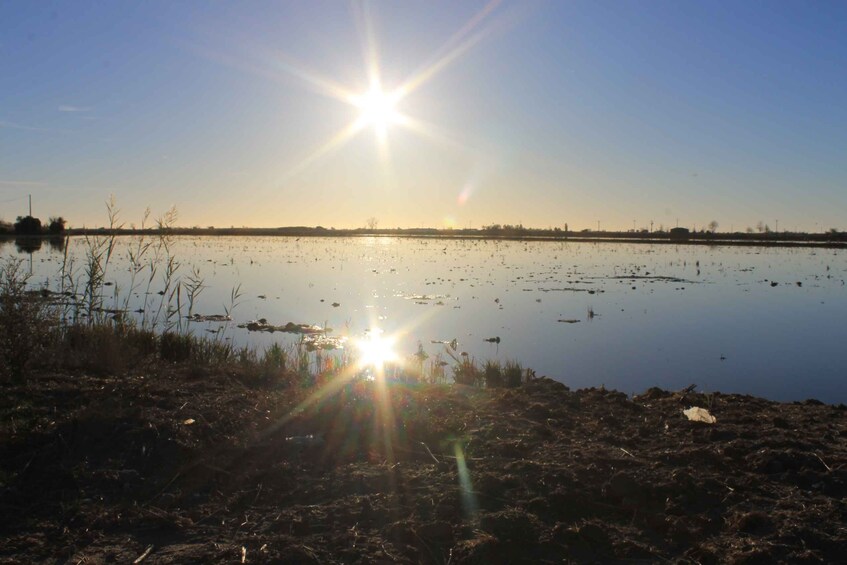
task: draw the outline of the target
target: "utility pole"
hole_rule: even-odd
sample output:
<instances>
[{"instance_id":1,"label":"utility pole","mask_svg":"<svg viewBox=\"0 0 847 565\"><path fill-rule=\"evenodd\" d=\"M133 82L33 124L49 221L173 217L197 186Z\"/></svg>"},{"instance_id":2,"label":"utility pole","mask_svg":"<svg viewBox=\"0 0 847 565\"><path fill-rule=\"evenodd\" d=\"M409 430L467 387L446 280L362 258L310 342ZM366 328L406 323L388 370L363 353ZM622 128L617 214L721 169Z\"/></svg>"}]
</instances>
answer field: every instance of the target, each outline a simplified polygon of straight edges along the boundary
<instances>
[{"instance_id":1,"label":"utility pole","mask_svg":"<svg viewBox=\"0 0 847 565\"><path fill-rule=\"evenodd\" d=\"M598 220L597 225L598 223L597 231L600 232L600 220Z\"/></svg>"},{"instance_id":2,"label":"utility pole","mask_svg":"<svg viewBox=\"0 0 847 565\"><path fill-rule=\"evenodd\" d=\"M779 220L777 218L775 221L775 230L778 234L779 229L778 228L778 224Z\"/></svg>"},{"instance_id":3,"label":"utility pole","mask_svg":"<svg viewBox=\"0 0 847 565\"><path fill-rule=\"evenodd\" d=\"M31 218L32 214L32 197L30 193L29 195L29 215Z\"/></svg>"}]
</instances>

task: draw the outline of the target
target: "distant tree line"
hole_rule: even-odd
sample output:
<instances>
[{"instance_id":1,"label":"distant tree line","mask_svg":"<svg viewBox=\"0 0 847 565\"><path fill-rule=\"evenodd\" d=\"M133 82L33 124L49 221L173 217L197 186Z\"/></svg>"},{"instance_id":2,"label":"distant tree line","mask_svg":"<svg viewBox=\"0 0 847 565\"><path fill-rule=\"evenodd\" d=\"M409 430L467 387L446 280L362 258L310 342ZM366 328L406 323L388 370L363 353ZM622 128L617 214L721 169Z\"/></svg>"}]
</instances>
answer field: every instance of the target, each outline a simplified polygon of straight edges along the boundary
<instances>
[{"instance_id":1,"label":"distant tree line","mask_svg":"<svg viewBox=\"0 0 847 565\"><path fill-rule=\"evenodd\" d=\"M67 222L62 216L51 216L45 226L39 218L29 216L18 216L14 224L10 224L5 222L0 222L0 233L12 233L16 235L30 235L34 236L39 235L61 235L65 233Z\"/></svg>"}]
</instances>

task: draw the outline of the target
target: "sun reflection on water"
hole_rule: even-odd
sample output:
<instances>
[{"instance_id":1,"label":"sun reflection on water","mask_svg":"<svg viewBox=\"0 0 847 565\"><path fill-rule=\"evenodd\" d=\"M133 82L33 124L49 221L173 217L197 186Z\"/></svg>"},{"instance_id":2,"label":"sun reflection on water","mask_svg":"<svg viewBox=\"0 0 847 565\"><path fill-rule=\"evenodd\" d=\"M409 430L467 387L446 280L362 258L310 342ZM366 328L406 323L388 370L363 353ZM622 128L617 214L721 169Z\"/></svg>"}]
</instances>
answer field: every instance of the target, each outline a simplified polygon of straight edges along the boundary
<instances>
[{"instance_id":1,"label":"sun reflection on water","mask_svg":"<svg viewBox=\"0 0 847 565\"><path fill-rule=\"evenodd\" d=\"M392 336L385 336L382 330L375 328L369 331L364 338L359 339L355 343L359 355L358 362L359 369L363 370L371 368L378 373L382 373L386 364L397 362L399 357L395 350L396 338Z\"/></svg>"}]
</instances>

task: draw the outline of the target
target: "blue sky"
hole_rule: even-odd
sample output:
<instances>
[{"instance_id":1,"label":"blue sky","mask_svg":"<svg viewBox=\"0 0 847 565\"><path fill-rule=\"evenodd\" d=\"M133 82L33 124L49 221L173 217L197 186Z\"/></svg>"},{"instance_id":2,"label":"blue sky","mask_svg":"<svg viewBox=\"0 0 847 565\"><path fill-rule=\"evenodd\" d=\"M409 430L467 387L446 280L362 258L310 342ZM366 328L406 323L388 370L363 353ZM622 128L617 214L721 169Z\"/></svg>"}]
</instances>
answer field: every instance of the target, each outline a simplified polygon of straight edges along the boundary
<instances>
[{"instance_id":1,"label":"blue sky","mask_svg":"<svg viewBox=\"0 0 847 565\"><path fill-rule=\"evenodd\" d=\"M355 227L376 216L382 226L479 226L489 223L582 227L624 228L666 225L700 226L715 219L722 229L743 229L760 221L787 229L847 228L847 4L840 2L315 2L119 2L0 2L0 217L7 220L26 212L26 194L33 194L36 216L63 215L75 226L103 224L103 202L114 193L125 222L139 222L146 206L156 215L176 205L182 225L251 226L308 225ZM381 88L388 94L411 79L426 77L396 102L396 112L416 122L389 122L382 135L351 101L339 99L313 79L321 77L356 95L369 91L368 60L378 64ZM359 123L354 135L324 152L320 148L351 123Z\"/></svg>"}]
</instances>

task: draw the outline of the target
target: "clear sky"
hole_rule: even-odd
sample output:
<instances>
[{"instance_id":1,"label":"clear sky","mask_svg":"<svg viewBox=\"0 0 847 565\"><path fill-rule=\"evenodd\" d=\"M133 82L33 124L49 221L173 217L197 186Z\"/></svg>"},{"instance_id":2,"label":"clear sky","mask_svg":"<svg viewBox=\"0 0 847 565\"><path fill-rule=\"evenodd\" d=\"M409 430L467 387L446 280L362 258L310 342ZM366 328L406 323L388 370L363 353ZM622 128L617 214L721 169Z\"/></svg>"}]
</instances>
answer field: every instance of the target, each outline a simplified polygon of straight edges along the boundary
<instances>
[{"instance_id":1,"label":"clear sky","mask_svg":"<svg viewBox=\"0 0 847 565\"><path fill-rule=\"evenodd\" d=\"M386 2L353 3L306 0L282 2L34 2L0 1L0 216L7 221L26 212L26 194L33 194L35 216L62 215L74 226L104 224L104 201L113 193L127 223L140 221L145 206L160 214L175 204L182 225L359 227L374 216L382 227L477 227L491 223L522 223L526 226L619 229L681 225L693 227L717 220L721 230L742 229L762 221L780 229L847 229L847 2L715 1Z\"/></svg>"}]
</instances>

